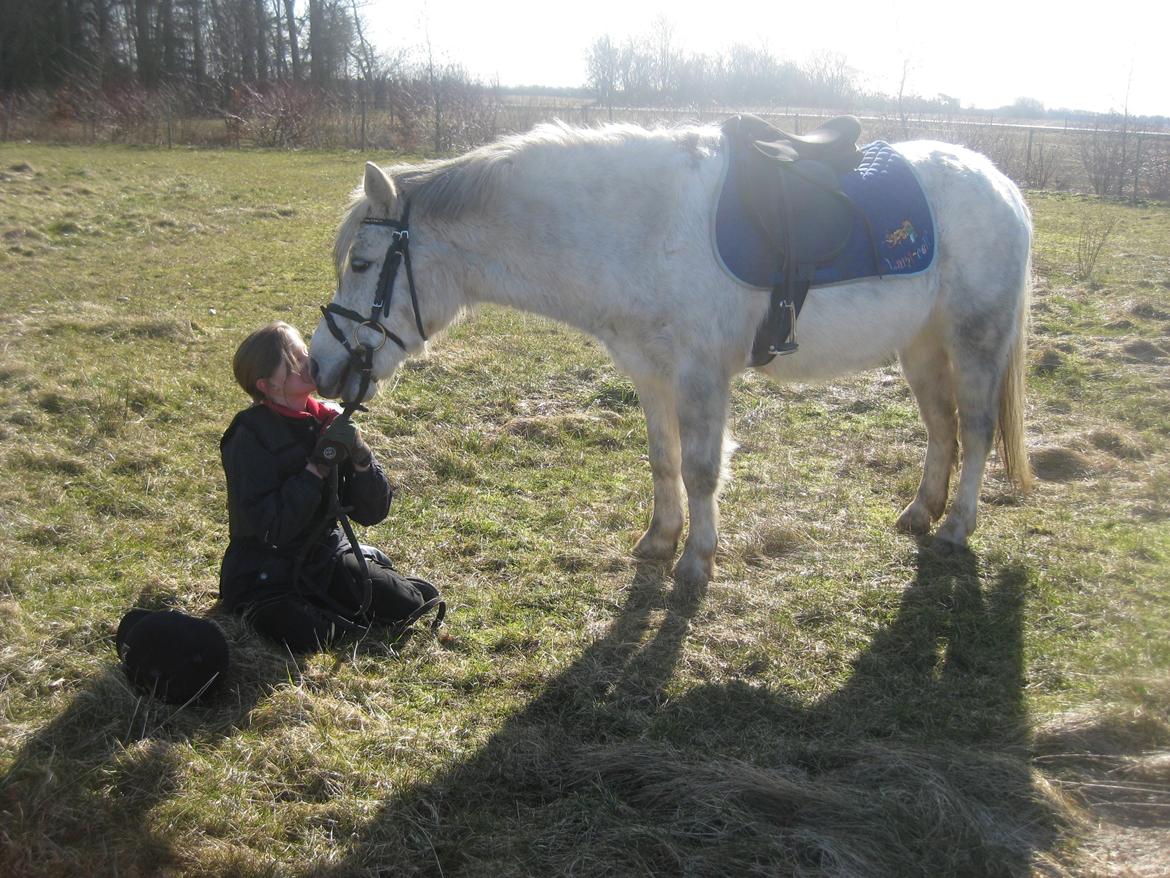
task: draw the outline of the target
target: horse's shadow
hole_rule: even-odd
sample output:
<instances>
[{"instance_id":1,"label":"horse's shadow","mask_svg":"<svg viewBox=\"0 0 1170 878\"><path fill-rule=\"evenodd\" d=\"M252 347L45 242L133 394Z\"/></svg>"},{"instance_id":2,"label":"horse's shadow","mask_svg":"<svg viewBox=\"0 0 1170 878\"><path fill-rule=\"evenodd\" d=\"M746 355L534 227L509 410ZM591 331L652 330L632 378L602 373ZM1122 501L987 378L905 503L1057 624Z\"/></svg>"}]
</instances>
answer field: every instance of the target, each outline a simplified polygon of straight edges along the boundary
<instances>
[{"instance_id":1,"label":"horse's shadow","mask_svg":"<svg viewBox=\"0 0 1170 878\"><path fill-rule=\"evenodd\" d=\"M621 612L605 634L522 711L509 719L473 757L386 801L331 874L836 874L1022 874L1054 845L1062 826L1059 810L1033 782L1027 763L1027 727L1023 697L1021 616L1027 576L1011 566L982 581L973 555L942 558L923 546L896 615L856 661L851 679L838 690L811 705L776 687L739 683L701 685L675 698L670 683L705 595L668 586L664 567L638 566Z\"/></svg>"},{"instance_id":2,"label":"horse's shadow","mask_svg":"<svg viewBox=\"0 0 1170 878\"><path fill-rule=\"evenodd\" d=\"M23 743L0 779L0 839L0 873L9 874L93 875L96 863L103 874L158 874L179 863L167 834L154 830L147 816L157 805L178 795L185 761L184 747L194 741L205 742L229 737L243 725L252 709L278 684L299 677L297 665L275 649L262 647L238 618L215 615L229 642L233 664L215 692L190 705L169 705L132 688L118 664L111 641L109 668L86 681L62 712ZM139 604L157 610L168 604L149 599Z\"/></svg>"}]
</instances>

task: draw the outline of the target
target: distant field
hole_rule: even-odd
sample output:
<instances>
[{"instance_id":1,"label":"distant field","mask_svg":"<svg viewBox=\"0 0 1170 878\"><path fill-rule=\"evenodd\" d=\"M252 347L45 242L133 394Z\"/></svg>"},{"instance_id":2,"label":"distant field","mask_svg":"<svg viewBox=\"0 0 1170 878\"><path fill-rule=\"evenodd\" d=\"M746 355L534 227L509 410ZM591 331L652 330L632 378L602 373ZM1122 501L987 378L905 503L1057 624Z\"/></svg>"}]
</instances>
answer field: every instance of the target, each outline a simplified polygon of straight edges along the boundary
<instances>
[{"instance_id":1,"label":"distant field","mask_svg":"<svg viewBox=\"0 0 1170 878\"><path fill-rule=\"evenodd\" d=\"M69 875L1150 875L1170 873L1170 256L1170 207L1117 205L1065 194L1029 193L1037 225L1028 436L1039 487L1026 499L1013 495L993 459L971 555L946 559L892 529L917 482L926 436L895 366L822 387L778 386L750 373L735 384L731 426L740 444L723 498L720 576L702 595L676 592L666 566L634 563L628 552L647 521L650 481L637 394L594 342L543 320L490 308L435 342L430 358L408 364L360 423L401 489L389 521L364 533L400 565L440 583L451 605L448 640L420 635L396 648L375 638L295 663L224 616L235 667L221 695L180 712L130 691L115 663L113 627L131 605L212 612L227 527L217 439L245 398L231 383L230 353L249 330L278 317L309 331L332 289L331 235L365 155L63 147L5 143L0 149L0 459L0 875ZM1085 244L1116 222L1087 278Z\"/></svg>"}]
</instances>

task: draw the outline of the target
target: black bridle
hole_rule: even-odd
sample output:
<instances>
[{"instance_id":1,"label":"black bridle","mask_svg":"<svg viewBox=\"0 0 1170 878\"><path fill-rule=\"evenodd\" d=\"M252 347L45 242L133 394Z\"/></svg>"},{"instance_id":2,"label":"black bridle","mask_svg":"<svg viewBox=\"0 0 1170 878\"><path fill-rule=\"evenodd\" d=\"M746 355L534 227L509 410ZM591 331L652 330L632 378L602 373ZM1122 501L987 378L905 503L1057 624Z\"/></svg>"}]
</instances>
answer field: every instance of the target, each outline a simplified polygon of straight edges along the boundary
<instances>
[{"instance_id":1,"label":"black bridle","mask_svg":"<svg viewBox=\"0 0 1170 878\"><path fill-rule=\"evenodd\" d=\"M394 229L391 243L388 249L379 275L376 293L369 315L365 317L356 312L333 303L320 307L326 323L332 335L343 347L349 357L351 369L358 368L359 388L354 400L344 403L343 416L347 417L359 407L372 379L373 357L390 339L406 353L406 345L400 337L388 329L381 319L389 316L396 278L400 267L404 266L417 330L422 340L427 341L428 337L423 327L409 250L410 237L409 226L410 203L407 202L401 219L365 218L361 224L384 226ZM376 346L368 346L358 341L358 333L364 326L375 330L383 336ZM332 315L347 318L355 324L348 339L342 331Z\"/></svg>"},{"instance_id":2,"label":"black bridle","mask_svg":"<svg viewBox=\"0 0 1170 878\"><path fill-rule=\"evenodd\" d=\"M401 219L366 217L361 224L384 226L395 229L381 269L375 297L368 317L332 302L320 309L331 334L342 345L350 360L350 367L359 369L359 387L354 399L343 402L343 410L338 419L349 419L356 410L362 409L361 402L371 384L374 356L390 339L406 352L406 345L400 337L388 329L381 319L389 316L395 281L400 267L404 265L417 329L423 343L428 339L422 324L409 250L410 235L409 224L410 203L406 202ZM372 597L371 579L367 563L339 496L337 467L331 465L329 475L331 501L327 518L337 518L341 523L363 575L361 604L358 616L364 616L369 609ZM408 617L397 624L395 637L424 614L437 607L436 617L430 625L436 631L442 623L446 610L445 602L436 597L426 602ZM359 341L358 334L364 326L380 332L381 340L372 348ZM354 322L354 326L348 339L337 324L334 314Z\"/></svg>"}]
</instances>

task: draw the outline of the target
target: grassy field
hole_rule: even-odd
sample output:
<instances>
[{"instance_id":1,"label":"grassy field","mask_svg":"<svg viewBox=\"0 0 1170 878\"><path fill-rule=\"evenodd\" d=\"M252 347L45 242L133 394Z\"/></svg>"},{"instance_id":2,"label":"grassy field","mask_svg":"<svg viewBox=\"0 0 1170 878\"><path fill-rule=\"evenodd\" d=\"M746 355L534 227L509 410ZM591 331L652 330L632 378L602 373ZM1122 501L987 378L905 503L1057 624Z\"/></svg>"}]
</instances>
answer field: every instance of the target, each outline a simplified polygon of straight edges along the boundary
<instances>
[{"instance_id":1,"label":"grassy field","mask_svg":"<svg viewBox=\"0 0 1170 878\"><path fill-rule=\"evenodd\" d=\"M1118 206L1072 196L1030 193L1037 226L1028 437L1039 488L1025 499L1012 494L993 461L971 554L946 559L892 529L916 485L926 436L895 366L824 387L781 387L749 374L736 383L731 424L740 445L724 495L720 576L702 595L675 591L667 566L634 563L628 552L647 521L651 488L637 394L592 341L537 318L489 309L439 339L429 359L411 362L360 423L400 489L390 520L364 533L406 569L438 581L451 605L448 638L420 635L396 646L374 639L295 662L222 615L235 663L225 688L205 704L176 710L131 691L115 662L113 627L131 605L212 612L227 527L217 439L244 398L231 382L230 355L247 331L278 317L310 330L332 287L331 235L363 159L355 154L167 151L0 144L0 461L0 875L69 875L1156 875L1170 870L1170 296L1170 210L1164 205ZM1111 217L1117 221L1091 274L1082 250Z\"/></svg>"}]
</instances>

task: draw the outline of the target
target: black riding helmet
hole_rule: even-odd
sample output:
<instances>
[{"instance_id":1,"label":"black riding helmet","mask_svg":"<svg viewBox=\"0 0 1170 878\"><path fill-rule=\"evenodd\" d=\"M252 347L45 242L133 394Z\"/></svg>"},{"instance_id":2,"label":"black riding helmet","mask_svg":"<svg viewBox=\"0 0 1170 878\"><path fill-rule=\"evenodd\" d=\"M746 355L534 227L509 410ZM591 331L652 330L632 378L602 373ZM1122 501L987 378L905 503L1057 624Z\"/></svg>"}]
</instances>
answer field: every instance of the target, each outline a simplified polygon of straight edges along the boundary
<instances>
[{"instance_id":1,"label":"black riding helmet","mask_svg":"<svg viewBox=\"0 0 1170 878\"><path fill-rule=\"evenodd\" d=\"M173 704L184 704L210 691L221 681L229 666L229 653L227 641L220 629L212 622L176 611L153 611L135 609L128 612L120 622L115 639L119 657L129 680L147 693Z\"/></svg>"}]
</instances>

